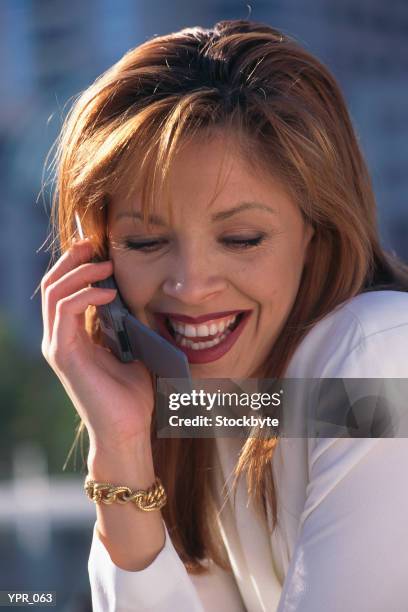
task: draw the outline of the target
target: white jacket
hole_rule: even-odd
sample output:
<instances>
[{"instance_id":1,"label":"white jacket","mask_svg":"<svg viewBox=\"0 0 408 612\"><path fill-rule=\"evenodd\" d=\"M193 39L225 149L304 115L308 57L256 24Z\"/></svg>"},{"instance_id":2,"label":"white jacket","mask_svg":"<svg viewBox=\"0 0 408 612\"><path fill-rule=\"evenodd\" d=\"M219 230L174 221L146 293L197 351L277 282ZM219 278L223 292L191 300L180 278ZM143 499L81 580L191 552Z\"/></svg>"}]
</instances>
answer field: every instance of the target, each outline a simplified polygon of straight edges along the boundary
<instances>
[{"instance_id":1,"label":"white jacket","mask_svg":"<svg viewBox=\"0 0 408 612\"><path fill-rule=\"evenodd\" d=\"M167 531L164 548L146 569L133 572L116 567L99 538L95 522L92 545L88 565L94 612L150 611L155 612L365 612L407 612L408 606L408 438L297 438L281 437L272 460L278 507L278 525L270 537L266 523L259 520L248 500L243 477L238 488L235 512L230 500L220 515L220 528L233 570L232 576L210 562L210 575L189 576L173 546ZM296 378L408 378L408 293L385 291L362 294L343 304L317 324L302 341L291 361L286 376ZM230 479L242 442L236 438L218 438L216 462L219 486Z\"/></svg>"}]
</instances>

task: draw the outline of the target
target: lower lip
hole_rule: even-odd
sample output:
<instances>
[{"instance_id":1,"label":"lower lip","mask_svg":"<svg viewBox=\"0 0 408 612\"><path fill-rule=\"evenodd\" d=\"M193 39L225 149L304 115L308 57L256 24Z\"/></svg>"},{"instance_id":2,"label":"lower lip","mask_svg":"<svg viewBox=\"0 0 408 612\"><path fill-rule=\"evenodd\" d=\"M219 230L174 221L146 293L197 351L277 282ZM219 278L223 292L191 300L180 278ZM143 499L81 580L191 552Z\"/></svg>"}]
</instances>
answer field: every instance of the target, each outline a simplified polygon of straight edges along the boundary
<instances>
[{"instance_id":1,"label":"lower lip","mask_svg":"<svg viewBox=\"0 0 408 612\"><path fill-rule=\"evenodd\" d=\"M238 326L222 341L213 347L195 350L185 346L178 344L168 330L164 319L160 316L159 324L160 334L185 354L191 364L199 364L208 363L219 359L230 350L235 343L242 332L251 312L245 312Z\"/></svg>"}]
</instances>

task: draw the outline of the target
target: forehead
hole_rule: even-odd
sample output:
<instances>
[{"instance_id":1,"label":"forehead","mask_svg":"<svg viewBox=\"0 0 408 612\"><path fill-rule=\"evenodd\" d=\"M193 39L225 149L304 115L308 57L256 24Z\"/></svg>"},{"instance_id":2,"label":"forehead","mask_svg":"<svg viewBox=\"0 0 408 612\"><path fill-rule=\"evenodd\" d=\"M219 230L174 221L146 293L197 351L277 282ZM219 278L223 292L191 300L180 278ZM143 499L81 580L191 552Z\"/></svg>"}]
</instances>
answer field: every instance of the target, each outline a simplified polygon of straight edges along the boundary
<instances>
[{"instance_id":1,"label":"forehead","mask_svg":"<svg viewBox=\"0 0 408 612\"><path fill-rule=\"evenodd\" d=\"M154 196L146 207L149 213L172 219L174 215L206 215L226 206L235 204L240 200L252 201L269 199L277 201L288 195L279 179L265 169L249 161L235 139L221 132L209 138L197 136L186 143L175 155L171 161L167 178L162 186L159 180L154 190ZM154 162L149 177L138 171L139 163L136 158L128 167L121 177L116 188L111 195L109 207L109 221L126 212L143 210L143 191L154 169ZM156 171L160 180L160 167ZM145 192L144 197L151 195Z\"/></svg>"}]
</instances>

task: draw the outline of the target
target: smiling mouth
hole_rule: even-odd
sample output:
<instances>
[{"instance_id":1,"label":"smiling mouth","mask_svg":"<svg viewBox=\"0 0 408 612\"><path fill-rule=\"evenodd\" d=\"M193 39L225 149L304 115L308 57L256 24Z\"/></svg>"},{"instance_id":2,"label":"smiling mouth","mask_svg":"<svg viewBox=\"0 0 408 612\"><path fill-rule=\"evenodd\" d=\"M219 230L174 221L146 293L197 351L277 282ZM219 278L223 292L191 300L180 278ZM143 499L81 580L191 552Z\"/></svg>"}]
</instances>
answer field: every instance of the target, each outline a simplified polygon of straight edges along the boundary
<instances>
[{"instance_id":1,"label":"smiling mouth","mask_svg":"<svg viewBox=\"0 0 408 612\"><path fill-rule=\"evenodd\" d=\"M201 324L200 326L177 324L172 323L171 319L166 317L165 323L169 332L179 345L197 350L201 350L207 348L211 348L221 343L233 330L237 328L245 313L241 313L220 324L214 323L210 325Z\"/></svg>"},{"instance_id":2,"label":"smiling mouth","mask_svg":"<svg viewBox=\"0 0 408 612\"><path fill-rule=\"evenodd\" d=\"M169 316L158 313L160 333L174 345L186 354L190 363L204 363L216 360L229 351L240 335L247 320L252 311L248 310L246 311L236 312L235 314L216 319L209 320L199 324L193 324L176 319Z\"/></svg>"}]
</instances>

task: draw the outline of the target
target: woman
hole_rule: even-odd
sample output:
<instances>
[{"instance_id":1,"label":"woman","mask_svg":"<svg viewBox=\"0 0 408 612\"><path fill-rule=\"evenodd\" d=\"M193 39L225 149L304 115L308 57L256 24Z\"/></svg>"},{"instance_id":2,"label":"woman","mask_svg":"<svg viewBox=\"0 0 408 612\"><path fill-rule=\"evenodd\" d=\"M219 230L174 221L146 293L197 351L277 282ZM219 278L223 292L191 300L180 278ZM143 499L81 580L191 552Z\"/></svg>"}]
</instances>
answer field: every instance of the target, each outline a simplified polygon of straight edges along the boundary
<instances>
[{"instance_id":1,"label":"woman","mask_svg":"<svg viewBox=\"0 0 408 612\"><path fill-rule=\"evenodd\" d=\"M98 504L89 568L94 610L229 610L268 611L405 610L408 604L405 569L408 565L407 494L404 481L408 447L404 439L280 438L157 439L154 426L154 393L151 374L141 362L122 363L101 344L95 306L112 302L116 292L89 285L114 274L120 293L131 313L154 330L164 333L187 355L193 378L291 377L296 378L403 378L408 376L408 270L381 250L372 190L341 93L327 69L290 39L266 25L243 21L224 21L209 30L193 28L153 39L130 51L78 98L67 119L60 139L54 217L63 253L42 280L44 331L42 351L69 394L89 436L88 479L147 491L159 475L168 499L161 511L144 512L129 503ZM73 241L75 211L92 240ZM94 253L104 262L90 262Z\"/></svg>"}]
</instances>

